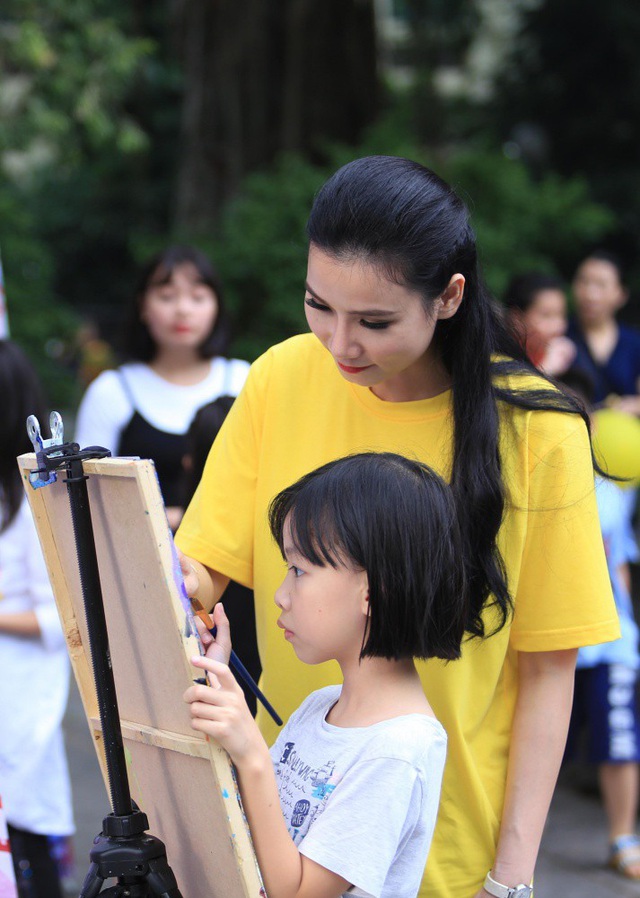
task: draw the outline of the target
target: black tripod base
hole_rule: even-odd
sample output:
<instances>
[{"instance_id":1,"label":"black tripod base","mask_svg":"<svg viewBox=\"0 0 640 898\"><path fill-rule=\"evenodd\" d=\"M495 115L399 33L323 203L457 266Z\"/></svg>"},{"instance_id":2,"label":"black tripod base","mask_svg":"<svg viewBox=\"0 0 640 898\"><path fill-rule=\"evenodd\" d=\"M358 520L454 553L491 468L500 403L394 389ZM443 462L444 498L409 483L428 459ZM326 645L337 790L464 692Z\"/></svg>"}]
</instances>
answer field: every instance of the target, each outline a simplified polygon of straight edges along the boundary
<instances>
[{"instance_id":1,"label":"black tripod base","mask_svg":"<svg viewBox=\"0 0 640 898\"><path fill-rule=\"evenodd\" d=\"M94 841L94 846L90 853L91 864L78 898L95 898L99 895L111 898L147 898L154 895L163 898L182 898L174 875L168 864L164 842L148 834L120 837L106 836L101 833ZM118 883L101 892L104 881L115 877Z\"/></svg>"}]
</instances>

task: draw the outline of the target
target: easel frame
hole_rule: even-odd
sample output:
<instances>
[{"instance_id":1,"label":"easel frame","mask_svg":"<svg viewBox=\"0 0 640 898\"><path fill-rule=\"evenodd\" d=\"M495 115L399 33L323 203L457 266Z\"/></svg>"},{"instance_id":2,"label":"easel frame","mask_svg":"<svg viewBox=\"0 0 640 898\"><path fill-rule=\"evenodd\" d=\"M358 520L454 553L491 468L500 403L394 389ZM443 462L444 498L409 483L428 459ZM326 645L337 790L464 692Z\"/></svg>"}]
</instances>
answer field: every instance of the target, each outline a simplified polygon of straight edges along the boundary
<instances>
[{"instance_id":1,"label":"easel frame","mask_svg":"<svg viewBox=\"0 0 640 898\"><path fill-rule=\"evenodd\" d=\"M180 576L153 463L146 460L111 458L85 462L94 532L132 795L148 816L152 831L165 842L170 863L183 893L190 898L258 898L265 895L229 756L217 745L191 729L187 706L181 696L193 679L195 670L187 660L199 651L196 638L186 634L187 615L180 594ZM79 690L105 783L107 779L98 705L87 648L88 642L67 492L63 480L35 490L29 482L29 473L37 467L34 453L19 457L19 466L44 553Z\"/></svg>"}]
</instances>

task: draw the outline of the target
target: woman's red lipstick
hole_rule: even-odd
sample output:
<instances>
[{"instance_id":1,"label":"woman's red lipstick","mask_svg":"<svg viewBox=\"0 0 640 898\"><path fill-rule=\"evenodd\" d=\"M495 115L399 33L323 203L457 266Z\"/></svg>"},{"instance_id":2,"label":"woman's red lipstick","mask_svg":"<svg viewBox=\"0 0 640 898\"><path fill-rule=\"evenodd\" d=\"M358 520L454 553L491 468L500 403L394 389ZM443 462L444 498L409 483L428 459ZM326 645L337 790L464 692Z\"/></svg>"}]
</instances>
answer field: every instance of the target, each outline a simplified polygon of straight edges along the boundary
<instances>
[{"instance_id":1,"label":"woman's red lipstick","mask_svg":"<svg viewBox=\"0 0 640 898\"><path fill-rule=\"evenodd\" d=\"M373 366L371 365L362 366L356 367L350 366L337 362L338 366L347 373L352 374L357 374Z\"/></svg>"}]
</instances>

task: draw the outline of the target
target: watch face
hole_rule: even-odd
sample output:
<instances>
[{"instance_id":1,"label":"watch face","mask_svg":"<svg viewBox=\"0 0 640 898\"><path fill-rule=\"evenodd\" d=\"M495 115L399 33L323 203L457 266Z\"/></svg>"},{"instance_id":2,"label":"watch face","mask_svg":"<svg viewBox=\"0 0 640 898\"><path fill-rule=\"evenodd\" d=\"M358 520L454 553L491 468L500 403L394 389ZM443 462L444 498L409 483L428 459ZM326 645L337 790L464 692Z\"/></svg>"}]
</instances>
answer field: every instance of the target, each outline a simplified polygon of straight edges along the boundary
<instances>
[{"instance_id":1,"label":"watch face","mask_svg":"<svg viewBox=\"0 0 640 898\"><path fill-rule=\"evenodd\" d=\"M511 893L513 898L531 898L532 892L532 888L528 886L519 886Z\"/></svg>"}]
</instances>

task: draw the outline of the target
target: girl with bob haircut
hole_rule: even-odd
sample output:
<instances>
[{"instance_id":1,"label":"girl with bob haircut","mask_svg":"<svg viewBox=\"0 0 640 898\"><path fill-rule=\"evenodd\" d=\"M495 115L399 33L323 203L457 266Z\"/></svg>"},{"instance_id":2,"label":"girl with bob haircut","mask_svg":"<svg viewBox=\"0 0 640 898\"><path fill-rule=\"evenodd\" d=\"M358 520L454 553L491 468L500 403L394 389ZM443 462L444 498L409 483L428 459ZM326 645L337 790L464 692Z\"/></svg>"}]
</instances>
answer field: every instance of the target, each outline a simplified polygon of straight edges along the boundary
<instances>
[{"instance_id":1,"label":"girl with bob haircut","mask_svg":"<svg viewBox=\"0 0 640 898\"><path fill-rule=\"evenodd\" d=\"M155 256L144 266L134 297L127 338L128 362L115 370L105 371L91 383L80 404L75 439L81 446L100 445L110 449L114 455L139 456L154 459L171 526L177 527L184 507L182 459L186 451L186 436L190 423L199 408L222 395L238 395L249 369L247 362L227 358L230 338L230 323L225 309L220 279L210 260L196 248L171 246Z\"/></svg>"},{"instance_id":2,"label":"girl with bob haircut","mask_svg":"<svg viewBox=\"0 0 640 898\"><path fill-rule=\"evenodd\" d=\"M531 365L481 278L476 243L465 204L442 179L418 163L403 158L377 156L354 160L336 172L316 195L308 222L309 250L304 302L310 331L271 348L257 360L212 449L201 482L176 539L184 554L187 590L211 608L231 577L254 589L263 689L285 717L313 690L336 681L335 665L301 666L275 639L271 598L281 577L281 562L267 527L267 504L287 483L336 458L368 450L392 452L421 460L450 483L462 537L458 562L465 575L468 596L462 657L453 665L436 658L416 662L426 697L450 737L440 813L420 895L432 898L484 898L488 895L528 896L541 836L561 760L570 712L577 646L615 639L619 631L603 550L594 493L593 464L586 416L573 398L561 392ZM258 723L271 741L275 729L259 710Z\"/></svg>"},{"instance_id":3,"label":"girl with bob haircut","mask_svg":"<svg viewBox=\"0 0 640 898\"><path fill-rule=\"evenodd\" d=\"M277 624L301 661L314 665L333 658L340 666L344 684L325 688L310 695L290 718L270 752L228 667L230 640L228 621L219 604L216 609L217 640L208 639L207 657L194 659L194 664L210 672L211 686L192 686L184 695L191 705L192 727L216 739L228 751L236 768L242 799L269 898L330 898L350 894L411 898L418 890L435 823L446 750L446 735L426 699L412 658L458 659L466 616L464 572L459 563L461 540L451 489L427 465L389 453L365 453L331 462L306 475L277 495L270 507L268 524L289 569L274 598L281 613Z\"/></svg>"}]
</instances>

